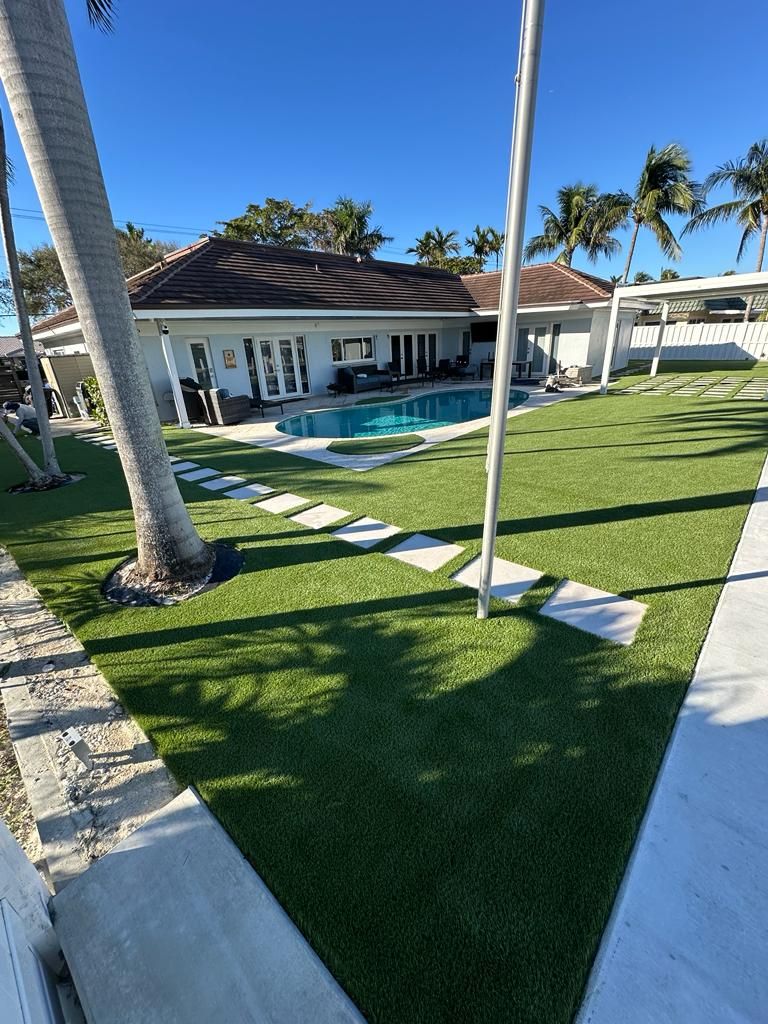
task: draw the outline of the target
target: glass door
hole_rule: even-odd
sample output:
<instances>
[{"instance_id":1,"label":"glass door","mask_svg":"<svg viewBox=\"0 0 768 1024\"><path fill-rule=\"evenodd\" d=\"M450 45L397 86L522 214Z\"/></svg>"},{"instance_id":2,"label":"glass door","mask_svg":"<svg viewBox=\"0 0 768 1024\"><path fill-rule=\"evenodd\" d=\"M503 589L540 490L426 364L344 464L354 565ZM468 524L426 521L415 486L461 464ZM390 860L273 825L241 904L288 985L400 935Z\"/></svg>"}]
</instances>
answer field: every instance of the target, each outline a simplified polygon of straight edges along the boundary
<instances>
[{"instance_id":1,"label":"glass door","mask_svg":"<svg viewBox=\"0 0 768 1024\"><path fill-rule=\"evenodd\" d=\"M207 338L189 341L190 350L194 372L198 382L203 389L209 390L216 387L216 381L209 350Z\"/></svg>"},{"instance_id":2,"label":"glass door","mask_svg":"<svg viewBox=\"0 0 768 1024\"><path fill-rule=\"evenodd\" d=\"M547 326L536 326L531 330L530 339L530 350L528 358L532 361L532 373L537 374L545 373L545 367L548 367L549 343L549 332Z\"/></svg>"},{"instance_id":3,"label":"glass door","mask_svg":"<svg viewBox=\"0 0 768 1024\"><path fill-rule=\"evenodd\" d=\"M243 341L247 368L249 376L251 389L253 398L257 400L261 398L261 386L258 373L257 362L253 339L246 337Z\"/></svg>"},{"instance_id":4,"label":"glass door","mask_svg":"<svg viewBox=\"0 0 768 1024\"><path fill-rule=\"evenodd\" d=\"M261 359L261 364L264 380L266 395L271 397L280 396L281 392L281 387L274 347L274 343L270 340L261 339L259 343L259 347Z\"/></svg>"},{"instance_id":5,"label":"glass door","mask_svg":"<svg viewBox=\"0 0 768 1024\"><path fill-rule=\"evenodd\" d=\"M304 336L270 339L258 339L258 352L259 366L254 356L254 366L255 376L251 374L251 357L249 353L253 353L253 339L244 339L244 344L254 397L263 394L269 398L284 397L292 397L310 392L310 385Z\"/></svg>"},{"instance_id":6,"label":"glass door","mask_svg":"<svg viewBox=\"0 0 768 1024\"><path fill-rule=\"evenodd\" d=\"M282 395L287 396L292 396L300 393L299 379L297 369L297 362L293 339L289 338L279 339L280 368L282 372Z\"/></svg>"}]
</instances>

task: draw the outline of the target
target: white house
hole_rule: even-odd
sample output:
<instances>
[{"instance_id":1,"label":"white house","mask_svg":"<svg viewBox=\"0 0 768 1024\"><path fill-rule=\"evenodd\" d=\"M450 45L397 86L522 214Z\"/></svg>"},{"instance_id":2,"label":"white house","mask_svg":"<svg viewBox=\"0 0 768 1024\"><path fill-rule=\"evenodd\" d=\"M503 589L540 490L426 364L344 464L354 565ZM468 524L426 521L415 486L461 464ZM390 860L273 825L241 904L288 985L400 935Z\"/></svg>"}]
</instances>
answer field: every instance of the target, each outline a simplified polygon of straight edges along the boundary
<instances>
[{"instance_id":1,"label":"white house","mask_svg":"<svg viewBox=\"0 0 768 1024\"><path fill-rule=\"evenodd\" d=\"M261 245L218 238L203 238L129 280L129 293L161 420L175 419L170 382L171 373L196 379L205 387L224 387L232 393L274 399L326 393L327 385L336 381L338 368L363 363L396 364L407 377L415 374L419 357L434 367L440 359L463 355L478 365L492 354L495 344L501 272L460 277L445 271L412 265ZM523 268L516 359L531 359L533 374L544 374L557 360L563 365L591 365L596 375L602 368L612 284L556 263ZM87 351L74 307L35 324L34 333L51 356ZM623 314L614 366L626 365L633 312Z\"/></svg>"}]
</instances>

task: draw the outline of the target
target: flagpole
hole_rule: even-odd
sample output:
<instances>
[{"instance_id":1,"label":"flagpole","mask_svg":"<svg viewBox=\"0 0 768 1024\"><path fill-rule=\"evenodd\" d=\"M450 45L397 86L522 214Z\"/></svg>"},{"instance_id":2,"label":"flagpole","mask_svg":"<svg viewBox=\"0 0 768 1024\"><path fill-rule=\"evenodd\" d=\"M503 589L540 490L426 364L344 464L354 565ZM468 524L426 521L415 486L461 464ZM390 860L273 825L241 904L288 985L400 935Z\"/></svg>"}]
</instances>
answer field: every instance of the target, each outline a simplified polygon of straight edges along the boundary
<instances>
[{"instance_id":1,"label":"flagpole","mask_svg":"<svg viewBox=\"0 0 768 1024\"><path fill-rule=\"evenodd\" d=\"M504 453L512 362L513 343L515 339L526 205L527 201L544 11L544 0L523 0L519 60L516 78L516 92L513 137L508 188L504 251L486 469L487 483L477 611L477 618L487 618L488 613Z\"/></svg>"}]
</instances>

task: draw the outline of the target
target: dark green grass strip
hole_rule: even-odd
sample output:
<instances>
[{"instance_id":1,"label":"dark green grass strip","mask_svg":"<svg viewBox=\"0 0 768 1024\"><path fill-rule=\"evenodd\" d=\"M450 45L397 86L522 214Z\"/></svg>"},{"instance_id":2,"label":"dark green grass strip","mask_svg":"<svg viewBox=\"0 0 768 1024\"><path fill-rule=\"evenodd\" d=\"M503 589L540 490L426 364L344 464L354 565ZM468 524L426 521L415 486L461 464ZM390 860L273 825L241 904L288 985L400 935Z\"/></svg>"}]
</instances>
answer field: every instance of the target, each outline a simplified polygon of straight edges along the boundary
<instances>
[{"instance_id":1,"label":"dark green grass strip","mask_svg":"<svg viewBox=\"0 0 768 1024\"><path fill-rule=\"evenodd\" d=\"M116 455L71 439L60 442L63 465L89 473L84 482L46 495L0 496L0 535L52 608L70 624L182 784L193 783L370 1021L397 1024L448 1022L568 1024L576 1007L671 728L749 506L765 451L768 410L715 401L706 405L612 396L563 402L510 421L497 553L546 573L517 609L494 603L494 617L477 622L474 594L451 583L446 572L423 573L375 551L366 552L181 481L193 518L206 536L237 542L245 553L244 571L227 585L172 609L118 609L99 598L99 582L133 546L132 522ZM361 474L192 432L168 431L173 454L400 526L404 534L420 530L465 546L467 560L480 549L487 434L470 435ZM619 648L540 616L535 611L565 576L650 605L634 646ZM5 486L19 475L0 450L0 483Z\"/></svg>"},{"instance_id":2,"label":"dark green grass strip","mask_svg":"<svg viewBox=\"0 0 768 1024\"><path fill-rule=\"evenodd\" d=\"M349 439L341 439L333 442L328 446L328 450L339 454L356 455L368 455L402 451L412 448L424 443L424 438L416 434L404 434L371 438Z\"/></svg>"},{"instance_id":3,"label":"dark green grass strip","mask_svg":"<svg viewBox=\"0 0 768 1024\"><path fill-rule=\"evenodd\" d=\"M368 405L383 404L393 402L402 401L409 396L407 391L406 391L398 394L394 394L390 396L382 397L369 398L357 400L354 404L358 406L363 405Z\"/></svg>"}]
</instances>

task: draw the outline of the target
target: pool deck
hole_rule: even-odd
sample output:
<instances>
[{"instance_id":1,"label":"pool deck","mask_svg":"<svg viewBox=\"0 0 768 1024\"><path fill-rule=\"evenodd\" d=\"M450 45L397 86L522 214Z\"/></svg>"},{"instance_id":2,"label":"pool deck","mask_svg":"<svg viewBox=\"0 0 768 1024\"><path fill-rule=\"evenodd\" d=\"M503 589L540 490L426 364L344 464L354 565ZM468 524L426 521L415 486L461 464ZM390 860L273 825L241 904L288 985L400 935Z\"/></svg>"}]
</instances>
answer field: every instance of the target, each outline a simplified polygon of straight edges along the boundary
<instances>
[{"instance_id":1,"label":"pool deck","mask_svg":"<svg viewBox=\"0 0 768 1024\"><path fill-rule=\"evenodd\" d=\"M277 423L286 418L304 413L355 407L359 400L380 397L383 404L393 396L386 392L370 393L362 395L342 395L334 399L314 396L302 401L285 403L285 414L270 414L262 418L258 413L240 424L228 426L199 426L194 429L249 445L271 449L360 472L364 472L405 457L427 450L437 444L454 439L487 426L491 420L487 417L416 432L424 438L424 443L406 450L370 455L345 455L328 451L328 446L338 439L297 437L284 434L277 429ZM543 386L512 382L512 388L528 393L529 397L523 404L509 410L508 419L554 403L590 393L597 389L597 385L570 388L560 393L546 393ZM492 385L489 381L457 384L437 387L409 386L402 396L397 391L394 397L409 399L436 394L442 390L456 391L483 387L490 390Z\"/></svg>"}]
</instances>

